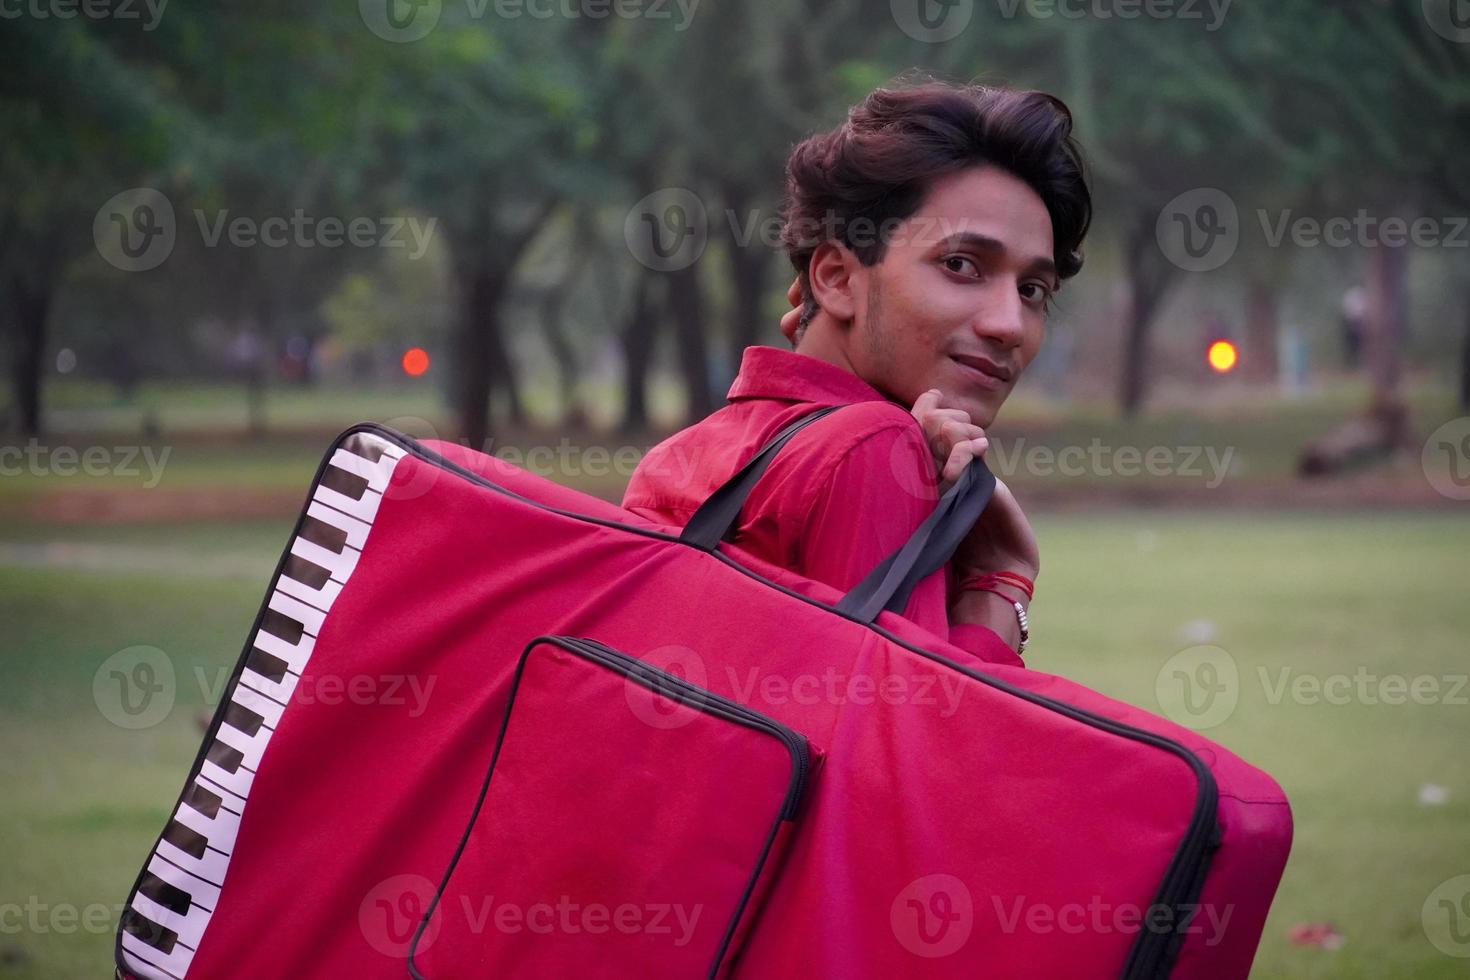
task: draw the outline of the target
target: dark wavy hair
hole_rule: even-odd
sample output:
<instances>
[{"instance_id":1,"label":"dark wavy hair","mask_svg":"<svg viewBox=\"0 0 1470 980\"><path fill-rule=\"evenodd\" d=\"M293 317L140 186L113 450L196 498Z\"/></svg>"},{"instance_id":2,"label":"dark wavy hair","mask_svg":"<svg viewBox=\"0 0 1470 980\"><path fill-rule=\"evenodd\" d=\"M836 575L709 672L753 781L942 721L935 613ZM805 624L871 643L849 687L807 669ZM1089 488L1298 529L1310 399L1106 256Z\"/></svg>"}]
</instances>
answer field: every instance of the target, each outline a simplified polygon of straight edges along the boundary
<instances>
[{"instance_id":1,"label":"dark wavy hair","mask_svg":"<svg viewBox=\"0 0 1470 980\"><path fill-rule=\"evenodd\" d=\"M885 236L853 231L888 227L916 212L934 179L981 163L998 166L1028 184L1044 202L1052 221L1055 265L1062 280L1075 275L1083 264L1081 246L1091 221L1092 205L1082 153L1073 136L1071 112L1061 100L1043 92L929 81L902 87L878 88L850 110L845 121L833 130L808 137L793 148L786 164L786 195L782 211L782 242L802 284L801 331L818 311L808 277L811 256L820 243L836 237L866 266L881 262L886 250Z\"/></svg>"}]
</instances>

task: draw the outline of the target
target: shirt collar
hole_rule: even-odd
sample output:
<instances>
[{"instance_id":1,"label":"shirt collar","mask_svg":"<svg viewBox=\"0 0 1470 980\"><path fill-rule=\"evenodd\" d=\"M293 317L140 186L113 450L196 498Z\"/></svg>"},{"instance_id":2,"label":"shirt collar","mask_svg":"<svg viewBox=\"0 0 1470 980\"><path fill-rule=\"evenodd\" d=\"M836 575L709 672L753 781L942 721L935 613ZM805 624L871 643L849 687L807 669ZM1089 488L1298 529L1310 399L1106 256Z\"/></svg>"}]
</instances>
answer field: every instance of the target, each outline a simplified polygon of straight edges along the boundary
<instances>
[{"instance_id":1,"label":"shirt collar","mask_svg":"<svg viewBox=\"0 0 1470 980\"><path fill-rule=\"evenodd\" d=\"M768 346L748 346L743 353L740 369L727 394L727 400L764 398L829 405L840 405L863 401L886 400L885 396L855 374L827 361L812 356Z\"/></svg>"}]
</instances>

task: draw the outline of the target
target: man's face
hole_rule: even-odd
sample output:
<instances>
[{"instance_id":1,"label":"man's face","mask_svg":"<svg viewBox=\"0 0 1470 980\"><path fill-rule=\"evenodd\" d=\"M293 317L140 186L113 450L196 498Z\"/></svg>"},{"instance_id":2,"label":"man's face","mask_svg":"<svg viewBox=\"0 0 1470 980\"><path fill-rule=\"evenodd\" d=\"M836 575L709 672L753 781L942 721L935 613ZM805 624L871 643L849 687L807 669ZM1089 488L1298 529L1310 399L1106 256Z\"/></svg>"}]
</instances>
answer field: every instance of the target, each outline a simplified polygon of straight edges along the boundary
<instances>
[{"instance_id":1,"label":"man's face","mask_svg":"<svg viewBox=\"0 0 1470 980\"><path fill-rule=\"evenodd\" d=\"M996 167L980 166L935 180L918 211L894 227L882 261L860 269L853 284L855 308L847 354L858 374L888 396L909 406L928 388L940 389L944 406L965 409L975 424L988 427L1043 340L1047 300L1057 287L1050 217L1040 197L1020 179Z\"/></svg>"}]
</instances>

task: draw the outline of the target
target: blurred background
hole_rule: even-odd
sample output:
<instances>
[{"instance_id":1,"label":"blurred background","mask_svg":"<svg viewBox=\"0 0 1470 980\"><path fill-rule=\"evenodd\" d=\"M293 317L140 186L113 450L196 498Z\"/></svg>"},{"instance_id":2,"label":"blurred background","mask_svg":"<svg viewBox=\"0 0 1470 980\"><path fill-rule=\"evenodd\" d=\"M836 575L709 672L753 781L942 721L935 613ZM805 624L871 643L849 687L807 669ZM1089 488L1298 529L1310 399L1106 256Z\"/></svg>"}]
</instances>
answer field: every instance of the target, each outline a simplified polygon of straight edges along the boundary
<instances>
[{"instance_id":1,"label":"blurred background","mask_svg":"<svg viewBox=\"0 0 1470 980\"><path fill-rule=\"evenodd\" d=\"M1047 89L1068 102L1089 159L1098 211L1083 273L1062 290L1043 350L993 429L990 463L1031 515L1045 555L1028 661L1203 730L1283 782L1296 810L1297 842L1257 959L1257 977L1470 977L1470 602L1470 5L1464 0L807 0L386 0L186 6L162 0L0 0L0 603L0 977L105 974L119 907L176 794L324 448L337 431L362 418L469 445L613 501L648 445L719 407L746 345L787 346L777 329L792 271L776 241L786 152L878 85L928 76ZM166 707L141 721L107 684L109 659L142 652L168 666Z\"/></svg>"}]
</instances>

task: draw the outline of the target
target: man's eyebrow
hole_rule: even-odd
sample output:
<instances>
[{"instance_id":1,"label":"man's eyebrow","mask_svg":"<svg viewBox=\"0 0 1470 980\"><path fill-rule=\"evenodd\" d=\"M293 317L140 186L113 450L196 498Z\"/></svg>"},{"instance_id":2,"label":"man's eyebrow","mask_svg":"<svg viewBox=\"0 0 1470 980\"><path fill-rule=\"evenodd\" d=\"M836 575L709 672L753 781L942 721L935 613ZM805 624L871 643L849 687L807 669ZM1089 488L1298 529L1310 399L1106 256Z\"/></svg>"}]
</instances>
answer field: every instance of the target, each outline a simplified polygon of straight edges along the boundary
<instances>
[{"instance_id":1,"label":"man's eyebrow","mask_svg":"<svg viewBox=\"0 0 1470 980\"><path fill-rule=\"evenodd\" d=\"M1007 251L1007 246L998 239L973 231L964 231L951 234L940 241L937 245L944 248L960 245L968 245L982 251L1003 252ZM1048 275L1054 281L1058 279L1056 263L1050 256L1035 256L1024 265L1028 273Z\"/></svg>"}]
</instances>

